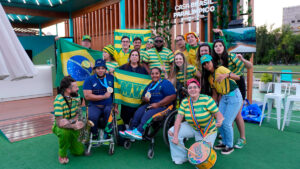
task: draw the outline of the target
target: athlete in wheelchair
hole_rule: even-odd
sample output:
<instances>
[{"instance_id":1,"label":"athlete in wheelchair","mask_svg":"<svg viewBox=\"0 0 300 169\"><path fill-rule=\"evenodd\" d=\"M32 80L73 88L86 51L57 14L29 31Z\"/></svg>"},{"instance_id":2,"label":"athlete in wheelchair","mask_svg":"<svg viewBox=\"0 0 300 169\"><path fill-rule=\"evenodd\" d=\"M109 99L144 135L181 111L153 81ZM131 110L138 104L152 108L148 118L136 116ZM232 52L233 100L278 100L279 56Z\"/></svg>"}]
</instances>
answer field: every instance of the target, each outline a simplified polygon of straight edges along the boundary
<instances>
[{"instance_id":1,"label":"athlete in wheelchair","mask_svg":"<svg viewBox=\"0 0 300 169\"><path fill-rule=\"evenodd\" d=\"M114 149L116 124L116 120L114 112L112 111L113 103L113 91L114 77L111 75L106 73L107 68L104 60L98 59L95 63L95 67L93 68L95 73L86 79L83 86L83 90L85 98L88 102L88 119L92 121L94 125L91 129L91 133L90 138L88 144L88 149L87 153L90 153L91 147L97 147L105 143L110 146L109 154L114 154Z\"/></svg>"},{"instance_id":2,"label":"athlete in wheelchair","mask_svg":"<svg viewBox=\"0 0 300 169\"><path fill-rule=\"evenodd\" d=\"M174 86L167 80L161 78L161 71L158 67L151 68L151 75L152 81L145 89L142 95L142 99L145 104L138 108L138 109L135 113L130 125L129 129L124 131L120 131L119 133L121 137L129 138L137 140L147 140L151 141L150 148L148 152L148 157L153 159L154 151L154 137L155 135L161 127L165 118L173 109L173 102L176 98L176 94ZM150 130L151 127L154 130Z\"/></svg>"}]
</instances>

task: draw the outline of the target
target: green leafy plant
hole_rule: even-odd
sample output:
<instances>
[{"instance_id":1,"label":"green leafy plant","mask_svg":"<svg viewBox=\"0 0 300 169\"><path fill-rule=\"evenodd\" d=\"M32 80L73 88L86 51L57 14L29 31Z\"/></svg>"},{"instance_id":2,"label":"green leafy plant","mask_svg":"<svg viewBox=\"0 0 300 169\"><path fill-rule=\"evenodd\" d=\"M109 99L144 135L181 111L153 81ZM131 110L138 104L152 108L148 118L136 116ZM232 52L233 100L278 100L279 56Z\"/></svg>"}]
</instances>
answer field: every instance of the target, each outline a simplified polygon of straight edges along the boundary
<instances>
[{"instance_id":1,"label":"green leafy plant","mask_svg":"<svg viewBox=\"0 0 300 169\"><path fill-rule=\"evenodd\" d=\"M173 25L172 22L171 11L172 13L170 0L159 0L161 1L155 0L149 0L147 4L147 15L146 20L148 29L152 29L155 31L156 35L162 36L165 40L167 42L167 46L170 50L171 49L172 39L171 29Z\"/></svg>"},{"instance_id":2,"label":"green leafy plant","mask_svg":"<svg viewBox=\"0 0 300 169\"><path fill-rule=\"evenodd\" d=\"M272 75L268 73L263 73L260 80L262 81L260 82L269 83L267 82L272 82Z\"/></svg>"}]
</instances>

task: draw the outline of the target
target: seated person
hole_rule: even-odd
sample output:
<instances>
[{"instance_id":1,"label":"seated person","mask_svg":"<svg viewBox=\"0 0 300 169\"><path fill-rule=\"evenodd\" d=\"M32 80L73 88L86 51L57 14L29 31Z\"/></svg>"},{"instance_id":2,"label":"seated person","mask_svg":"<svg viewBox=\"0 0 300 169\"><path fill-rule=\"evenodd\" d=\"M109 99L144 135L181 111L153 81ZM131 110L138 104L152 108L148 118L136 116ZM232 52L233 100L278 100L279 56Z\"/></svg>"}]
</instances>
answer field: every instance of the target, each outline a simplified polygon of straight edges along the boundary
<instances>
[{"instance_id":1,"label":"seated person","mask_svg":"<svg viewBox=\"0 0 300 169\"><path fill-rule=\"evenodd\" d=\"M112 75L106 73L107 69L105 61L101 59L97 59L99 60L96 60L94 69L95 73L96 74L92 75L86 79L83 86L83 90L85 98L88 102L88 119L92 121L94 125L91 129L91 131L95 140L98 138L98 129L97 131L99 118L103 113L105 122L107 122L112 108L113 98L113 94L112 96L113 91L114 79Z\"/></svg>"},{"instance_id":2,"label":"seated person","mask_svg":"<svg viewBox=\"0 0 300 169\"><path fill-rule=\"evenodd\" d=\"M217 127L221 126L224 119L217 106L215 102L211 97L206 95L200 94L200 83L195 79L190 79L187 83L188 89L188 93L190 97L184 99L180 106L174 126L169 130L168 134L170 146L172 160L177 164L182 164L188 160L187 155L187 151L177 144L185 145L183 142L184 138L191 138L195 137L195 141L199 141L206 137L205 141L209 143L212 148L217 135ZM185 117L185 122L181 123Z\"/></svg>"},{"instance_id":3,"label":"seated person","mask_svg":"<svg viewBox=\"0 0 300 169\"><path fill-rule=\"evenodd\" d=\"M145 89L142 95L142 99L145 104L138 108L134 115L133 119L130 125L130 129L123 132L119 132L122 137L129 137L138 140L142 140L142 135L148 123L155 117L160 115L164 115L173 108L172 102L176 99L176 94L174 86L167 80L161 78L161 70L157 67L151 68L151 75L152 81Z\"/></svg>"},{"instance_id":4,"label":"seated person","mask_svg":"<svg viewBox=\"0 0 300 169\"><path fill-rule=\"evenodd\" d=\"M78 97L78 91L79 89L75 80L69 76L65 76L62 80L60 84L60 94L57 95L54 101L54 111L55 119L54 124L52 128L53 133L58 136L59 146L59 161L61 164L65 164L69 162L67 155L67 150L70 149L70 152L75 155L83 155L84 151L84 145L80 142L78 140L80 133L79 129L83 128L84 126L83 122L77 120L78 116L77 112L79 108L78 106L80 101L80 97Z\"/></svg>"}]
</instances>

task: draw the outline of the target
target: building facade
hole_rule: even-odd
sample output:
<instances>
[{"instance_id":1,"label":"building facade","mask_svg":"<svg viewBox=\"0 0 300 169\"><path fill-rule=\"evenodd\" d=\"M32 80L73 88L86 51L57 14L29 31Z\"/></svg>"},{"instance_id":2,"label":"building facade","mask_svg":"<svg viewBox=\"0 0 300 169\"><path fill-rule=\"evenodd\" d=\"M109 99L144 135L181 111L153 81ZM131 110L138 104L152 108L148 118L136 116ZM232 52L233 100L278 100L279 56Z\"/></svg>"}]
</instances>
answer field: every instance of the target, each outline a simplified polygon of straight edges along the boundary
<instances>
[{"instance_id":1,"label":"building facade","mask_svg":"<svg viewBox=\"0 0 300 169\"><path fill-rule=\"evenodd\" d=\"M298 33L299 35L300 31L300 6L295 6L291 7L283 8L283 22L281 22L285 25L290 25L294 33Z\"/></svg>"}]
</instances>

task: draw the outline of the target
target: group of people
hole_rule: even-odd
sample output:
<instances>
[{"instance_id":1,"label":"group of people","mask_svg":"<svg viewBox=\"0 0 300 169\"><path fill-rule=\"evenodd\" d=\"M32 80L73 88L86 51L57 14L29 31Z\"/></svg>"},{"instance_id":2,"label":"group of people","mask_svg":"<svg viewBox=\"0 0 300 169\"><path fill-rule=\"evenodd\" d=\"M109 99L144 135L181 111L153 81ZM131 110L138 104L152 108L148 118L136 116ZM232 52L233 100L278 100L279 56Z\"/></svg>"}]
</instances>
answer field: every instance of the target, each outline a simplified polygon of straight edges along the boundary
<instances>
[{"instance_id":1,"label":"group of people","mask_svg":"<svg viewBox=\"0 0 300 169\"><path fill-rule=\"evenodd\" d=\"M134 49L130 49L130 39L127 35L121 38L122 49L118 51L111 45L105 46L103 50L103 59L96 60L92 75L86 79L83 85L84 98L88 103L88 117L95 125L90 129L94 140L99 136L97 127L100 115L107 121L112 109L118 114L121 106L121 117L126 127L125 131L119 131L119 136L133 140L142 140L145 128L155 116L168 114L170 110L179 109L174 126L168 132L172 160L177 164L181 164L187 161L187 151L178 144L184 145L184 139L194 137L196 141L204 139L216 150L221 150L221 154L231 154L235 148L242 148L246 143L244 122L241 115L242 104L245 97L246 89L243 74L245 68L250 69L253 65L240 54L228 53L226 49L226 41L221 30L213 29L215 33L219 34L220 38L211 43L201 42L195 32L190 32L184 35L178 35L175 40L177 49L174 53L164 46L164 37L158 36L147 40L145 49L141 49L142 40L138 37L133 39ZM84 154L84 145L78 141L79 130L84 125L78 119L76 111L79 107L78 87L73 78L67 76L61 81L60 92L54 102L55 123L52 130L59 138L59 162L63 164L68 163L67 150L76 155ZM116 68L135 73L150 75L152 80L144 90L141 99L143 104L138 108L113 103L114 83L113 75ZM235 119L240 133L240 137L234 146L233 133L233 123ZM82 46L90 48L91 38L85 34L82 40ZM217 145L213 144L218 136L221 140ZM219 130L220 136L216 135Z\"/></svg>"}]
</instances>

